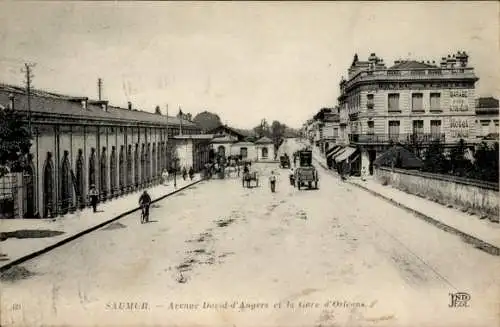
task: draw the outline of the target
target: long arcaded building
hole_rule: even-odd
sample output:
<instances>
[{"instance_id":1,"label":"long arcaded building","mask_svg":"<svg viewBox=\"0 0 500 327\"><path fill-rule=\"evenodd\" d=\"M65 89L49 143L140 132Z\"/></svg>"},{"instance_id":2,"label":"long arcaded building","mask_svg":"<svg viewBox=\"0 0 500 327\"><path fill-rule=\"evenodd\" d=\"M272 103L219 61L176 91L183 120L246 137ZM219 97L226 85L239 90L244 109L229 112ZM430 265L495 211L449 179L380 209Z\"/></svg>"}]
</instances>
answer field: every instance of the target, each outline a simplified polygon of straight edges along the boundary
<instances>
[{"instance_id":1,"label":"long arcaded building","mask_svg":"<svg viewBox=\"0 0 500 327\"><path fill-rule=\"evenodd\" d=\"M90 185L94 184L99 192L101 201L107 201L127 193L159 182L162 169L173 169L173 157L177 158L176 165L197 170L208 160L209 140L200 136L201 131L195 124L189 121L133 109L131 104L126 108L113 107L106 101L97 101L82 97L74 97L36 90L32 90L30 98L31 115L28 115L28 100L25 89L0 83L0 110L15 110L23 113L27 124L30 116L33 137L29 160L30 166L25 172L4 176L0 181L0 217L53 217L83 208L88 205L87 196Z\"/></svg>"}]
</instances>

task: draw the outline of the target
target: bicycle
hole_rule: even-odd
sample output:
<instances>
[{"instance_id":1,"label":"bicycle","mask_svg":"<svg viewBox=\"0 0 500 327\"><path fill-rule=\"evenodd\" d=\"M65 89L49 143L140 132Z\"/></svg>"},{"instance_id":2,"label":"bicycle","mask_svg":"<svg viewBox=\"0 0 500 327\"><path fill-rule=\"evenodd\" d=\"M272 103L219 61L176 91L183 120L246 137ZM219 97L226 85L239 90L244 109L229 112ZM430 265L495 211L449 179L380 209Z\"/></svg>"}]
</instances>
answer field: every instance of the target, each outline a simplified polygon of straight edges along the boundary
<instances>
[{"instance_id":1,"label":"bicycle","mask_svg":"<svg viewBox=\"0 0 500 327\"><path fill-rule=\"evenodd\" d=\"M142 205L141 206L141 224L150 222L149 221L149 205L144 204Z\"/></svg>"}]
</instances>

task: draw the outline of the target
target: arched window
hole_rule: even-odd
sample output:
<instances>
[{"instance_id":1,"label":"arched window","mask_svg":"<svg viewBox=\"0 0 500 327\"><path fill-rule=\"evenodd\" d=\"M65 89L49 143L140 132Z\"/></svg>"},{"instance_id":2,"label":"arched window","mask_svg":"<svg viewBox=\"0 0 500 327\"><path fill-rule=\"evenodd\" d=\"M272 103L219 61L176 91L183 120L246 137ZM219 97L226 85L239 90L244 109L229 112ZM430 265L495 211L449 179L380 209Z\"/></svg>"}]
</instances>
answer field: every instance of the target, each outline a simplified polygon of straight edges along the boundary
<instances>
[{"instance_id":1,"label":"arched window","mask_svg":"<svg viewBox=\"0 0 500 327\"><path fill-rule=\"evenodd\" d=\"M60 210L61 214L66 214L69 210L72 205L73 199L73 194L71 186L72 185L70 168L70 164L68 156L69 156L69 151L64 151L61 167L61 178L60 182L61 196L61 200L60 204L62 209Z\"/></svg>"},{"instance_id":2,"label":"arched window","mask_svg":"<svg viewBox=\"0 0 500 327\"><path fill-rule=\"evenodd\" d=\"M157 175L157 162L156 147L156 143L153 143L152 152L152 156L151 154L152 160L152 170L151 179L156 179Z\"/></svg>"},{"instance_id":3,"label":"arched window","mask_svg":"<svg viewBox=\"0 0 500 327\"><path fill-rule=\"evenodd\" d=\"M126 177L125 171L127 168L125 164L124 155L124 146L122 145L120 146L119 161L119 189L122 193L123 192L125 185L125 175Z\"/></svg>"},{"instance_id":4,"label":"arched window","mask_svg":"<svg viewBox=\"0 0 500 327\"><path fill-rule=\"evenodd\" d=\"M54 213L54 175L52 157L52 153L48 151L47 156L45 163L43 182L43 194L44 200L43 202L44 206L43 218L53 217Z\"/></svg>"},{"instance_id":5,"label":"arched window","mask_svg":"<svg viewBox=\"0 0 500 327\"><path fill-rule=\"evenodd\" d=\"M116 161L116 150L115 146L112 146L112 149L110 157L110 192L111 194L115 194L117 190L117 173L116 168L117 170Z\"/></svg>"},{"instance_id":6,"label":"arched window","mask_svg":"<svg viewBox=\"0 0 500 327\"><path fill-rule=\"evenodd\" d=\"M100 166L100 187L102 198L105 199L107 195L108 191L107 167L107 158L106 147L103 147L102 150Z\"/></svg>"},{"instance_id":7,"label":"arched window","mask_svg":"<svg viewBox=\"0 0 500 327\"><path fill-rule=\"evenodd\" d=\"M140 172L139 153L139 146L140 145L136 144L134 155L134 175L135 187L139 187L138 186L140 182Z\"/></svg>"},{"instance_id":8,"label":"arched window","mask_svg":"<svg viewBox=\"0 0 500 327\"><path fill-rule=\"evenodd\" d=\"M96 184L96 159L95 148L91 148L91 153L89 159L89 187Z\"/></svg>"},{"instance_id":9,"label":"arched window","mask_svg":"<svg viewBox=\"0 0 500 327\"><path fill-rule=\"evenodd\" d=\"M78 208L83 208L85 205L84 191L83 186L84 186L83 159L83 153L82 149L78 149L78 155L76 165L76 179L77 187L76 185L77 200L77 204Z\"/></svg>"},{"instance_id":10,"label":"arched window","mask_svg":"<svg viewBox=\"0 0 500 327\"><path fill-rule=\"evenodd\" d=\"M262 158L266 159L268 156L268 149L267 147L263 147L262 150Z\"/></svg>"}]
</instances>

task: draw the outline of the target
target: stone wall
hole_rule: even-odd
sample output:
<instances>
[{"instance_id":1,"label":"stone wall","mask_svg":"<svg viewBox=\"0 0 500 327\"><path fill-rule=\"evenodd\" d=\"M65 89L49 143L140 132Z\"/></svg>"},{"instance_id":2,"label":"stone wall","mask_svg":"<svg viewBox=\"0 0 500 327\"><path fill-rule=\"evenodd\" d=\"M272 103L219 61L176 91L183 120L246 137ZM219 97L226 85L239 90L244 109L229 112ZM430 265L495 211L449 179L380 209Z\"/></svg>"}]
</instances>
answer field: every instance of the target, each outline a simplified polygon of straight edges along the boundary
<instances>
[{"instance_id":1,"label":"stone wall","mask_svg":"<svg viewBox=\"0 0 500 327\"><path fill-rule=\"evenodd\" d=\"M462 178L451 176L399 169L393 169L382 167L374 168L374 176L377 181L383 184L388 184L405 192L427 198L444 205L449 205L479 216L487 216L492 220L498 222L499 218L499 187L497 183L492 183Z\"/></svg>"}]
</instances>

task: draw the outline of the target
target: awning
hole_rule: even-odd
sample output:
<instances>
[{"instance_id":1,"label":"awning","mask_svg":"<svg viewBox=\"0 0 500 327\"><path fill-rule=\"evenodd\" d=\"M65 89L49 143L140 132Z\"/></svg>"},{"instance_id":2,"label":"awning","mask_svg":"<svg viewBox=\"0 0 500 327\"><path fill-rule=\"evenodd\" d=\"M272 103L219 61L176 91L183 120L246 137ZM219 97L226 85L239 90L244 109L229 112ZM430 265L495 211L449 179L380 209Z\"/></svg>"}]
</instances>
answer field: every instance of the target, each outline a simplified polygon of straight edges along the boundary
<instances>
[{"instance_id":1,"label":"awning","mask_svg":"<svg viewBox=\"0 0 500 327\"><path fill-rule=\"evenodd\" d=\"M345 152L346 148L344 147L342 148L338 151L335 152L332 156L332 158L336 161L335 159L339 156L343 154Z\"/></svg>"},{"instance_id":2,"label":"awning","mask_svg":"<svg viewBox=\"0 0 500 327\"><path fill-rule=\"evenodd\" d=\"M333 157L339 154L344 148L340 146L338 146L335 150L328 153L326 157L328 158Z\"/></svg>"},{"instance_id":3,"label":"awning","mask_svg":"<svg viewBox=\"0 0 500 327\"><path fill-rule=\"evenodd\" d=\"M335 162L337 163L347 159L348 158L358 149L351 147L347 147L342 153L335 157Z\"/></svg>"},{"instance_id":4,"label":"awning","mask_svg":"<svg viewBox=\"0 0 500 327\"><path fill-rule=\"evenodd\" d=\"M332 155L332 154L338 150L340 150L341 146L337 145L331 148L332 149L327 150L326 155L326 157L328 157Z\"/></svg>"}]
</instances>

